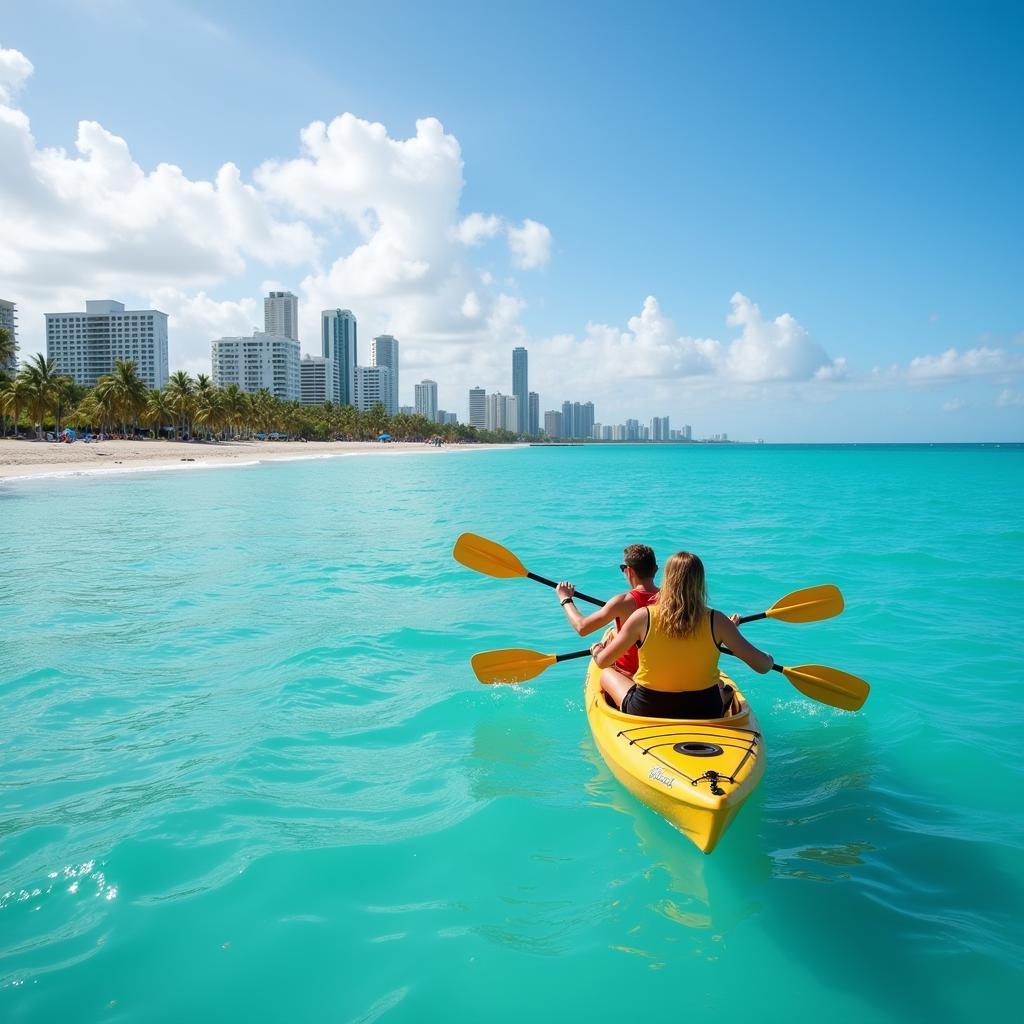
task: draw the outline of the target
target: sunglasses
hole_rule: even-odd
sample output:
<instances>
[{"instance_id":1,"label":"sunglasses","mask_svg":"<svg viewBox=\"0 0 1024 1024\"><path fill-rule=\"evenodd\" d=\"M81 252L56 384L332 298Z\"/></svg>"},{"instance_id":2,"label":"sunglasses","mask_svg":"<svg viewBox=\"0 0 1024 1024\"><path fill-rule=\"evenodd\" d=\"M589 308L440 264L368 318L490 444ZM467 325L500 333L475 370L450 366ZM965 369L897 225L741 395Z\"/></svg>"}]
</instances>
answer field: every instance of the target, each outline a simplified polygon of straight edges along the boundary
<instances>
[{"instance_id":1,"label":"sunglasses","mask_svg":"<svg viewBox=\"0 0 1024 1024\"><path fill-rule=\"evenodd\" d=\"M625 572L628 567L629 569L629 566L625 563L621 563L619 567L620 571L621 572Z\"/></svg>"}]
</instances>

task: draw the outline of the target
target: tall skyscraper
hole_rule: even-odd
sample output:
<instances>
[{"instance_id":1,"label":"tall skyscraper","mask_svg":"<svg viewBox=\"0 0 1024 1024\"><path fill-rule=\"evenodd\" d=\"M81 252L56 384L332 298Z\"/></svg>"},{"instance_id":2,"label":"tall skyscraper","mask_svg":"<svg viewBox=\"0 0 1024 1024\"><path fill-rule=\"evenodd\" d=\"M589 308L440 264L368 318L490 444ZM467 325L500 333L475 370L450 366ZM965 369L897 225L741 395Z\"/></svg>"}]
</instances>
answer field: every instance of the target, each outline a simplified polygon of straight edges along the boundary
<instances>
[{"instance_id":1,"label":"tall skyscraper","mask_svg":"<svg viewBox=\"0 0 1024 1024\"><path fill-rule=\"evenodd\" d=\"M270 291L264 300L264 310L265 318L264 333L298 340L298 311L297 298L293 293L284 291Z\"/></svg>"},{"instance_id":2,"label":"tall skyscraper","mask_svg":"<svg viewBox=\"0 0 1024 1024\"><path fill-rule=\"evenodd\" d=\"M425 380L415 385L415 410L416 414L424 417L432 422L438 422L438 403L437 382L430 380Z\"/></svg>"},{"instance_id":3,"label":"tall skyscraper","mask_svg":"<svg viewBox=\"0 0 1024 1024\"><path fill-rule=\"evenodd\" d=\"M528 384L528 354L525 347L515 347L512 353L512 371L513 395L518 399L518 424L516 429L521 433L527 433L529 425Z\"/></svg>"},{"instance_id":4,"label":"tall skyscraper","mask_svg":"<svg viewBox=\"0 0 1024 1024\"><path fill-rule=\"evenodd\" d=\"M385 403L389 415L396 415L399 405L399 343L392 335L380 335L373 339L371 345L371 365L375 367L387 367L390 372L389 378L391 390L390 401Z\"/></svg>"},{"instance_id":5,"label":"tall skyscraper","mask_svg":"<svg viewBox=\"0 0 1024 1024\"><path fill-rule=\"evenodd\" d=\"M568 438L575 437L574 407L572 402L567 400L562 403L561 417L561 436Z\"/></svg>"},{"instance_id":6,"label":"tall skyscraper","mask_svg":"<svg viewBox=\"0 0 1024 1024\"><path fill-rule=\"evenodd\" d=\"M0 370L5 370L12 375L17 372L18 367L17 348L17 320L15 303L0 299L0 327L5 327L10 331L14 345L14 350L6 367L0 364Z\"/></svg>"},{"instance_id":7,"label":"tall skyscraper","mask_svg":"<svg viewBox=\"0 0 1024 1024\"><path fill-rule=\"evenodd\" d=\"M576 431L574 436L581 438L589 438L592 436L595 417L595 410L593 402L588 402L584 403L574 403L574 423Z\"/></svg>"},{"instance_id":8,"label":"tall skyscraper","mask_svg":"<svg viewBox=\"0 0 1024 1024\"><path fill-rule=\"evenodd\" d=\"M469 389L469 422L470 426L480 429L485 429L486 425L486 393L484 389L479 387Z\"/></svg>"},{"instance_id":9,"label":"tall skyscraper","mask_svg":"<svg viewBox=\"0 0 1024 1024\"><path fill-rule=\"evenodd\" d=\"M321 315L322 355L332 360L336 377L337 404L354 405L354 388L355 368L358 362L357 353L357 321L355 315L348 309L323 310Z\"/></svg>"},{"instance_id":10,"label":"tall skyscraper","mask_svg":"<svg viewBox=\"0 0 1024 1024\"><path fill-rule=\"evenodd\" d=\"M47 357L55 361L58 372L71 376L76 383L92 387L101 376L111 373L116 360L134 361L139 376L149 388L162 388L168 379L168 314L155 310L139 310L127 311L122 303L111 300L88 300L85 313L45 313Z\"/></svg>"},{"instance_id":11,"label":"tall skyscraper","mask_svg":"<svg viewBox=\"0 0 1024 1024\"><path fill-rule=\"evenodd\" d=\"M563 413L556 410L545 411L544 418L544 431L547 436L551 438L561 438L563 435Z\"/></svg>"},{"instance_id":12,"label":"tall skyscraper","mask_svg":"<svg viewBox=\"0 0 1024 1024\"><path fill-rule=\"evenodd\" d=\"M527 431L529 435L534 436L538 435L540 431L539 406L539 394L535 392L529 392L528 397L528 422Z\"/></svg>"}]
</instances>

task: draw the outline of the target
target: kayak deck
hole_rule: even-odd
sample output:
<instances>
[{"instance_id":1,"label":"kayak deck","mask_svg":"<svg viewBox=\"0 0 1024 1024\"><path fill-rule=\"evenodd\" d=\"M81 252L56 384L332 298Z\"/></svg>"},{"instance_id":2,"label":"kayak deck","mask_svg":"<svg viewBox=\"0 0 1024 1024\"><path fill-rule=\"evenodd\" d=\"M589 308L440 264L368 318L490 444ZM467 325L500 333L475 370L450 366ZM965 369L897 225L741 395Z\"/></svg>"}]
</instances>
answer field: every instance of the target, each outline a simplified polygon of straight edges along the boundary
<instances>
[{"instance_id":1,"label":"kayak deck","mask_svg":"<svg viewBox=\"0 0 1024 1024\"><path fill-rule=\"evenodd\" d=\"M588 720L598 749L620 782L679 829L703 852L710 854L739 809L758 784L764 772L765 752L759 726L747 701L724 673L721 680L736 691L732 706L735 713L717 720L677 720L649 718L624 714L609 704L599 684L600 669L591 661L584 694Z\"/></svg>"}]
</instances>

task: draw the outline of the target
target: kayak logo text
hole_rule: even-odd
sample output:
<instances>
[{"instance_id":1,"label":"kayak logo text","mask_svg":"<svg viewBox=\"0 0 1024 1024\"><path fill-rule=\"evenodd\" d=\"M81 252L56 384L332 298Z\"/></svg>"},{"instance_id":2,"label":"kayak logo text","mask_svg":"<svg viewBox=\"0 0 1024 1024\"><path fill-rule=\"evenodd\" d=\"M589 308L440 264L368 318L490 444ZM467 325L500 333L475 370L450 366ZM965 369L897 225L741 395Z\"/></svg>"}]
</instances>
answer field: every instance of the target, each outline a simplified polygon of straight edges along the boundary
<instances>
[{"instance_id":1,"label":"kayak logo text","mask_svg":"<svg viewBox=\"0 0 1024 1024\"><path fill-rule=\"evenodd\" d=\"M652 780L660 782L669 788L673 787L674 779L666 774L660 767L656 766L650 772L648 778Z\"/></svg>"}]
</instances>

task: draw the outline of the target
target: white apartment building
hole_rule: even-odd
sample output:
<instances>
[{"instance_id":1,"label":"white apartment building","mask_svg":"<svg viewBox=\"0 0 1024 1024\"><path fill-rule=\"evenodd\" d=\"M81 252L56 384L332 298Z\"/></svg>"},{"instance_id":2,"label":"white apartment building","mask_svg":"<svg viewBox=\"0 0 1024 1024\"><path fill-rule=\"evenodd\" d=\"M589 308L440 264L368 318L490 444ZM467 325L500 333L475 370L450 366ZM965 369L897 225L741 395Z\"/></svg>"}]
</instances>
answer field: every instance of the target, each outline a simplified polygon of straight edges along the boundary
<instances>
[{"instance_id":1,"label":"white apartment building","mask_svg":"<svg viewBox=\"0 0 1024 1024\"><path fill-rule=\"evenodd\" d=\"M5 327L11 332L15 349L6 368L0 364L0 370L6 369L12 375L17 372L18 367L17 350L17 320L15 303L5 300L0 300L0 327Z\"/></svg>"},{"instance_id":2,"label":"white apartment building","mask_svg":"<svg viewBox=\"0 0 1024 1024\"><path fill-rule=\"evenodd\" d=\"M305 405L323 405L326 401L338 405L337 388L337 378L333 359L326 357L305 355L300 362L300 402Z\"/></svg>"},{"instance_id":3,"label":"white apartment building","mask_svg":"<svg viewBox=\"0 0 1024 1024\"><path fill-rule=\"evenodd\" d=\"M299 401L301 393L301 378L299 342L287 337L256 332L250 337L226 337L212 341L211 348L213 385L222 388L235 384L241 391L252 393L265 389L283 401Z\"/></svg>"},{"instance_id":4,"label":"white apartment building","mask_svg":"<svg viewBox=\"0 0 1024 1024\"><path fill-rule=\"evenodd\" d=\"M76 383L90 387L94 386L99 378L112 372L116 360L134 361L139 376L149 388L162 388L168 379L168 315L156 310L126 310L123 303L111 300L87 300L85 312L45 313L47 357L54 360L58 372L70 376Z\"/></svg>"},{"instance_id":5,"label":"white apartment building","mask_svg":"<svg viewBox=\"0 0 1024 1024\"><path fill-rule=\"evenodd\" d=\"M357 366L355 374L355 407L362 411L368 411L378 402L382 403L388 415L395 415L398 408L390 408L388 404L392 401L393 389L390 367L384 366Z\"/></svg>"},{"instance_id":6,"label":"white apartment building","mask_svg":"<svg viewBox=\"0 0 1024 1024\"><path fill-rule=\"evenodd\" d=\"M387 367L390 372L390 396L388 400L384 400L386 410L389 415L396 415L399 407L399 342L392 335L381 335L372 339L371 346L371 367Z\"/></svg>"},{"instance_id":7,"label":"white apartment building","mask_svg":"<svg viewBox=\"0 0 1024 1024\"><path fill-rule=\"evenodd\" d=\"M437 382L427 379L415 385L415 413L426 418L432 422L439 422L438 415L438 399Z\"/></svg>"},{"instance_id":8,"label":"white apartment building","mask_svg":"<svg viewBox=\"0 0 1024 1024\"><path fill-rule=\"evenodd\" d=\"M270 291L264 300L265 334L272 335L298 340L298 299L293 293L285 291Z\"/></svg>"},{"instance_id":9,"label":"white apartment building","mask_svg":"<svg viewBox=\"0 0 1024 1024\"><path fill-rule=\"evenodd\" d=\"M500 392L487 395L486 404L485 429L490 430L506 430L512 432L518 432L518 401L515 395L504 395Z\"/></svg>"}]
</instances>

